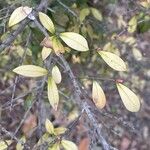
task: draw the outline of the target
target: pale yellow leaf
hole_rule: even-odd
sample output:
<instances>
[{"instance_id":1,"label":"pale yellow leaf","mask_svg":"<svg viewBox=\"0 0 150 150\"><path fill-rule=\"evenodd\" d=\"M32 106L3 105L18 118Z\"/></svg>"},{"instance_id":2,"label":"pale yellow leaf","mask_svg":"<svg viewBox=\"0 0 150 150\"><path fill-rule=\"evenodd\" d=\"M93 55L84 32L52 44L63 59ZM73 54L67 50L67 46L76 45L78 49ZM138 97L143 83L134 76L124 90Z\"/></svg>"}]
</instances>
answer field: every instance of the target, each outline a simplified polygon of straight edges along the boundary
<instances>
[{"instance_id":1,"label":"pale yellow leaf","mask_svg":"<svg viewBox=\"0 0 150 150\"><path fill-rule=\"evenodd\" d=\"M53 78L51 77L49 77L48 80L48 98L51 105L53 109L57 110L58 105L59 101L59 96L57 86Z\"/></svg>"},{"instance_id":2,"label":"pale yellow leaf","mask_svg":"<svg viewBox=\"0 0 150 150\"><path fill-rule=\"evenodd\" d=\"M93 15L97 20L102 21L103 19L102 15L100 11L94 8L91 8L91 11Z\"/></svg>"},{"instance_id":3,"label":"pale yellow leaf","mask_svg":"<svg viewBox=\"0 0 150 150\"><path fill-rule=\"evenodd\" d=\"M55 135L59 135L65 133L67 130L68 129L63 127L59 127L54 129L54 133Z\"/></svg>"},{"instance_id":4,"label":"pale yellow leaf","mask_svg":"<svg viewBox=\"0 0 150 150\"><path fill-rule=\"evenodd\" d=\"M60 150L60 144L59 143L55 143L53 146L48 148L48 150Z\"/></svg>"},{"instance_id":5,"label":"pale yellow leaf","mask_svg":"<svg viewBox=\"0 0 150 150\"><path fill-rule=\"evenodd\" d=\"M102 51L97 52L100 54L103 59L109 66L115 70L120 71L126 71L127 70L125 62L118 56L110 52Z\"/></svg>"},{"instance_id":6,"label":"pale yellow leaf","mask_svg":"<svg viewBox=\"0 0 150 150\"><path fill-rule=\"evenodd\" d=\"M50 54L52 50L51 48L48 48L44 46L42 50L42 59L45 60Z\"/></svg>"},{"instance_id":7,"label":"pale yellow leaf","mask_svg":"<svg viewBox=\"0 0 150 150\"><path fill-rule=\"evenodd\" d=\"M76 145L76 144L71 141L66 140L62 140L61 143L64 149L67 150L78 150L77 146Z\"/></svg>"},{"instance_id":8,"label":"pale yellow leaf","mask_svg":"<svg viewBox=\"0 0 150 150\"><path fill-rule=\"evenodd\" d=\"M62 79L60 70L59 69L57 66L54 66L52 69L52 76L55 82L55 83L59 84L60 83Z\"/></svg>"},{"instance_id":9,"label":"pale yellow leaf","mask_svg":"<svg viewBox=\"0 0 150 150\"><path fill-rule=\"evenodd\" d=\"M46 119L45 123L45 127L48 133L50 134L54 134L54 127L52 123L49 119Z\"/></svg>"},{"instance_id":10,"label":"pale yellow leaf","mask_svg":"<svg viewBox=\"0 0 150 150\"><path fill-rule=\"evenodd\" d=\"M60 53L64 53L65 51L64 47L61 43L59 39L55 36L53 37L52 38L52 46L54 51L56 55L59 55Z\"/></svg>"},{"instance_id":11,"label":"pale yellow leaf","mask_svg":"<svg viewBox=\"0 0 150 150\"><path fill-rule=\"evenodd\" d=\"M16 148L16 150L23 150L24 148L24 147L21 143L17 143ZM26 139L25 140L25 136L23 136L20 140L25 143Z\"/></svg>"},{"instance_id":12,"label":"pale yellow leaf","mask_svg":"<svg viewBox=\"0 0 150 150\"><path fill-rule=\"evenodd\" d=\"M90 12L89 8L83 8L80 12L79 18L81 22L84 21L84 20L86 17L87 16L91 13Z\"/></svg>"},{"instance_id":13,"label":"pale yellow leaf","mask_svg":"<svg viewBox=\"0 0 150 150\"><path fill-rule=\"evenodd\" d=\"M10 26L8 27L10 27L18 23L23 20L32 12L32 8L26 6L24 7L19 7L14 10L10 17L8 25Z\"/></svg>"},{"instance_id":14,"label":"pale yellow leaf","mask_svg":"<svg viewBox=\"0 0 150 150\"><path fill-rule=\"evenodd\" d=\"M106 98L103 90L99 84L95 81L93 81L92 94L92 98L96 106L97 107L101 109L105 107L104 106L106 105Z\"/></svg>"},{"instance_id":15,"label":"pale yellow leaf","mask_svg":"<svg viewBox=\"0 0 150 150\"><path fill-rule=\"evenodd\" d=\"M140 107L140 103L139 98L134 94L136 93L134 93L128 88L122 84L120 83L116 83L118 90L119 93L124 105L126 108L128 110L132 112L136 112L139 111Z\"/></svg>"},{"instance_id":16,"label":"pale yellow leaf","mask_svg":"<svg viewBox=\"0 0 150 150\"><path fill-rule=\"evenodd\" d=\"M41 67L33 65L23 65L21 66L20 66L14 69L13 72L14 72L20 75L28 77L39 77L47 75L48 71L45 69Z\"/></svg>"},{"instance_id":17,"label":"pale yellow leaf","mask_svg":"<svg viewBox=\"0 0 150 150\"><path fill-rule=\"evenodd\" d=\"M137 16L134 16L129 20L128 25L128 32L131 33L135 32L137 27Z\"/></svg>"},{"instance_id":18,"label":"pale yellow leaf","mask_svg":"<svg viewBox=\"0 0 150 150\"><path fill-rule=\"evenodd\" d=\"M5 141L0 141L0 150L6 150L8 146L7 145L9 145L13 142L11 140L7 140L4 142ZM6 144L6 143L7 143L8 144Z\"/></svg>"},{"instance_id":19,"label":"pale yellow leaf","mask_svg":"<svg viewBox=\"0 0 150 150\"><path fill-rule=\"evenodd\" d=\"M39 12L39 17L40 21L42 24L47 30L53 34L55 33L55 28L53 23L51 19L45 14L41 12Z\"/></svg>"},{"instance_id":20,"label":"pale yellow leaf","mask_svg":"<svg viewBox=\"0 0 150 150\"><path fill-rule=\"evenodd\" d=\"M65 32L60 34L60 38L70 47L73 49L74 49L78 51L88 51L89 49L87 41L84 37L77 33L71 32Z\"/></svg>"}]
</instances>

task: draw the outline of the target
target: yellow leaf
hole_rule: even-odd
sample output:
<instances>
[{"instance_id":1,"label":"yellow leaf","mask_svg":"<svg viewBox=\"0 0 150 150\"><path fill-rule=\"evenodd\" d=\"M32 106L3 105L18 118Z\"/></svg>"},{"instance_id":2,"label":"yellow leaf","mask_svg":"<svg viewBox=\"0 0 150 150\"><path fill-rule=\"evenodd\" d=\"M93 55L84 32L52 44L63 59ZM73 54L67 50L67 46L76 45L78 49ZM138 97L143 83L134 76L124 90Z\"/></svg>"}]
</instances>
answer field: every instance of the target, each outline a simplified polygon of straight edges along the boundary
<instances>
[{"instance_id":1,"label":"yellow leaf","mask_svg":"<svg viewBox=\"0 0 150 150\"><path fill-rule=\"evenodd\" d=\"M131 33L135 32L137 27L137 16L134 16L129 20L128 25L128 32Z\"/></svg>"},{"instance_id":2,"label":"yellow leaf","mask_svg":"<svg viewBox=\"0 0 150 150\"><path fill-rule=\"evenodd\" d=\"M50 134L54 134L54 127L52 123L49 119L46 119L45 123L45 127L48 133Z\"/></svg>"},{"instance_id":3,"label":"yellow leaf","mask_svg":"<svg viewBox=\"0 0 150 150\"><path fill-rule=\"evenodd\" d=\"M59 135L65 133L67 130L68 129L63 127L59 127L54 129L54 133L55 135Z\"/></svg>"},{"instance_id":4,"label":"yellow leaf","mask_svg":"<svg viewBox=\"0 0 150 150\"><path fill-rule=\"evenodd\" d=\"M41 12L39 12L39 17L40 21L42 24L47 30L53 34L55 33L55 28L53 23L51 19L45 14Z\"/></svg>"},{"instance_id":5,"label":"yellow leaf","mask_svg":"<svg viewBox=\"0 0 150 150\"><path fill-rule=\"evenodd\" d=\"M23 150L24 148L24 147L21 143L17 143L16 148L16 150ZM20 140L24 142L24 144L26 140L24 135Z\"/></svg>"},{"instance_id":6,"label":"yellow leaf","mask_svg":"<svg viewBox=\"0 0 150 150\"><path fill-rule=\"evenodd\" d=\"M47 75L48 71L45 69L41 67L33 65L23 65L21 66L20 66L14 69L13 72L14 72L20 75L28 77L39 77Z\"/></svg>"},{"instance_id":7,"label":"yellow leaf","mask_svg":"<svg viewBox=\"0 0 150 150\"><path fill-rule=\"evenodd\" d=\"M60 144L59 143L55 143L53 146L48 148L48 150L60 150Z\"/></svg>"},{"instance_id":8,"label":"yellow leaf","mask_svg":"<svg viewBox=\"0 0 150 150\"><path fill-rule=\"evenodd\" d=\"M149 9L150 7L150 2L146 1L148 2L144 1L141 1L143 2L140 2L140 6L141 5L146 8Z\"/></svg>"},{"instance_id":9,"label":"yellow leaf","mask_svg":"<svg viewBox=\"0 0 150 150\"><path fill-rule=\"evenodd\" d=\"M51 105L53 109L57 110L58 105L59 101L59 96L57 86L53 78L51 77L49 77L48 80L48 98Z\"/></svg>"},{"instance_id":10,"label":"yellow leaf","mask_svg":"<svg viewBox=\"0 0 150 150\"><path fill-rule=\"evenodd\" d=\"M78 51L88 51L89 50L87 41L86 40L84 37L77 33L71 32L65 32L60 34L60 38L70 47Z\"/></svg>"},{"instance_id":11,"label":"yellow leaf","mask_svg":"<svg viewBox=\"0 0 150 150\"><path fill-rule=\"evenodd\" d=\"M109 66L115 70L120 71L126 71L127 70L125 62L118 56L112 53L104 51L99 51L98 53L100 54L103 59Z\"/></svg>"},{"instance_id":12,"label":"yellow leaf","mask_svg":"<svg viewBox=\"0 0 150 150\"><path fill-rule=\"evenodd\" d=\"M58 38L54 36L53 38L52 36L52 46L56 55L60 55L58 54L63 53L65 52L64 46L63 46Z\"/></svg>"},{"instance_id":13,"label":"yellow leaf","mask_svg":"<svg viewBox=\"0 0 150 150\"><path fill-rule=\"evenodd\" d=\"M78 150L78 149L75 143L72 142L67 140L62 140L61 143L64 149L67 150Z\"/></svg>"},{"instance_id":14,"label":"yellow leaf","mask_svg":"<svg viewBox=\"0 0 150 150\"><path fill-rule=\"evenodd\" d=\"M90 12L89 8L83 8L80 12L79 18L81 22L84 21L84 20L86 17L87 16L91 13Z\"/></svg>"},{"instance_id":15,"label":"yellow leaf","mask_svg":"<svg viewBox=\"0 0 150 150\"><path fill-rule=\"evenodd\" d=\"M50 54L52 50L51 48L43 47L42 52L42 59L45 60Z\"/></svg>"},{"instance_id":16,"label":"yellow leaf","mask_svg":"<svg viewBox=\"0 0 150 150\"><path fill-rule=\"evenodd\" d=\"M94 8L91 8L91 11L93 15L97 20L102 21L103 19L102 15L100 11Z\"/></svg>"},{"instance_id":17,"label":"yellow leaf","mask_svg":"<svg viewBox=\"0 0 150 150\"><path fill-rule=\"evenodd\" d=\"M92 98L96 106L101 109L106 105L106 98L103 90L100 86L96 81L93 81L92 94Z\"/></svg>"},{"instance_id":18,"label":"yellow leaf","mask_svg":"<svg viewBox=\"0 0 150 150\"><path fill-rule=\"evenodd\" d=\"M18 23L23 20L32 12L32 8L26 6L24 7L19 7L14 10L10 17L8 25L10 27Z\"/></svg>"},{"instance_id":19,"label":"yellow leaf","mask_svg":"<svg viewBox=\"0 0 150 150\"><path fill-rule=\"evenodd\" d=\"M134 94L136 93L134 93L128 88L122 84L120 83L116 83L118 90L119 93L124 105L126 108L128 110L132 112L136 112L139 111L140 107L140 103L139 98Z\"/></svg>"},{"instance_id":20,"label":"yellow leaf","mask_svg":"<svg viewBox=\"0 0 150 150\"><path fill-rule=\"evenodd\" d=\"M0 150L6 150L8 146L7 145L9 145L13 142L11 140L7 140L4 142L5 141L0 141ZM7 143L8 144L6 144L6 143Z\"/></svg>"},{"instance_id":21,"label":"yellow leaf","mask_svg":"<svg viewBox=\"0 0 150 150\"><path fill-rule=\"evenodd\" d=\"M62 80L61 73L58 67L56 66L55 65L52 69L52 78L54 79L55 83L59 84L61 81Z\"/></svg>"}]
</instances>

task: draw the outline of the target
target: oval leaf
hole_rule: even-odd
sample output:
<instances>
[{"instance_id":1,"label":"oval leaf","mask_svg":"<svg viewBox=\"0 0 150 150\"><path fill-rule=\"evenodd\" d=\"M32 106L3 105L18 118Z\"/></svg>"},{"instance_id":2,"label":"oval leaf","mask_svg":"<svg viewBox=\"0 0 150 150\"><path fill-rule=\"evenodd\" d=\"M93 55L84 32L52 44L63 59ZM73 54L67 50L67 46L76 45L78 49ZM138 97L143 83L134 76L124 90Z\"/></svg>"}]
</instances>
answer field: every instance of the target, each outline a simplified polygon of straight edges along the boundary
<instances>
[{"instance_id":1,"label":"oval leaf","mask_svg":"<svg viewBox=\"0 0 150 150\"><path fill-rule=\"evenodd\" d=\"M11 140L7 140L4 142L5 141L0 141L0 150L4 150L7 149L8 146L7 145L9 145L13 142ZM6 143L7 143L8 144L6 144Z\"/></svg>"},{"instance_id":2,"label":"oval leaf","mask_svg":"<svg viewBox=\"0 0 150 150\"><path fill-rule=\"evenodd\" d=\"M90 13L90 12L89 8L85 8L81 10L80 13L79 18L82 23L85 19L87 15L88 16Z\"/></svg>"},{"instance_id":3,"label":"oval leaf","mask_svg":"<svg viewBox=\"0 0 150 150\"><path fill-rule=\"evenodd\" d=\"M78 149L75 143L72 142L67 140L62 140L61 143L64 149L67 150L78 150Z\"/></svg>"},{"instance_id":4,"label":"oval leaf","mask_svg":"<svg viewBox=\"0 0 150 150\"><path fill-rule=\"evenodd\" d=\"M60 34L60 38L70 47L78 51L88 51L89 50L87 41L86 40L84 37L77 33L71 32L65 32Z\"/></svg>"},{"instance_id":5,"label":"oval leaf","mask_svg":"<svg viewBox=\"0 0 150 150\"><path fill-rule=\"evenodd\" d=\"M28 77L39 77L47 75L48 71L45 69L41 67L33 65L23 65L21 66L20 66L14 69L13 72L14 72L20 75Z\"/></svg>"},{"instance_id":6,"label":"oval leaf","mask_svg":"<svg viewBox=\"0 0 150 150\"><path fill-rule=\"evenodd\" d=\"M51 105L53 109L57 110L57 108L59 100L59 96L57 86L53 78L51 77L49 77L48 80L48 98Z\"/></svg>"},{"instance_id":7,"label":"oval leaf","mask_svg":"<svg viewBox=\"0 0 150 150\"><path fill-rule=\"evenodd\" d=\"M50 54L52 50L51 48L43 47L42 52L42 59L45 60Z\"/></svg>"},{"instance_id":8,"label":"oval leaf","mask_svg":"<svg viewBox=\"0 0 150 150\"><path fill-rule=\"evenodd\" d=\"M46 119L45 123L45 127L48 133L50 134L54 134L54 127L52 123L49 119Z\"/></svg>"},{"instance_id":9,"label":"oval leaf","mask_svg":"<svg viewBox=\"0 0 150 150\"><path fill-rule=\"evenodd\" d=\"M120 71L126 71L127 70L125 62L118 56L110 52L102 51L97 52L100 54L103 59L109 66L115 70Z\"/></svg>"},{"instance_id":10,"label":"oval leaf","mask_svg":"<svg viewBox=\"0 0 150 150\"><path fill-rule=\"evenodd\" d=\"M53 23L51 19L45 14L41 12L39 12L39 17L40 21L42 24L47 30L53 34L55 33L55 28Z\"/></svg>"},{"instance_id":11,"label":"oval leaf","mask_svg":"<svg viewBox=\"0 0 150 150\"><path fill-rule=\"evenodd\" d=\"M137 27L137 16L134 16L129 20L128 25L128 32L131 33L135 32Z\"/></svg>"},{"instance_id":12,"label":"oval leaf","mask_svg":"<svg viewBox=\"0 0 150 150\"><path fill-rule=\"evenodd\" d=\"M100 11L94 8L91 8L91 11L93 15L97 20L102 21L103 19L102 15Z\"/></svg>"},{"instance_id":13,"label":"oval leaf","mask_svg":"<svg viewBox=\"0 0 150 150\"><path fill-rule=\"evenodd\" d=\"M52 70L52 76L55 82L55 83L59 84L61 81L62 80L61 73L58 67L56 66L54 66Z\"/></svg>"},{"instance_id":14,"label":"oval leaf","mask_svg":"<svg viewBox=\"0 0 150 150\"><path fill-rule=\"evenodd\" d=\"M68 129L63 127L59 127L54 129L54 134L57 135L64 134L67 130Z\"/></svg>"},{"instance_id":15,"label":"oval leaf","mask_svg":"<svg viewBox=\"0 0 150 150\"><path fill-rule=\"evenodd\" d=\"M92 98L96 106L101 109L106 105L106 98L102 88L100 86L96 81L93 81L92 94Z\"/></svg>"},{"instance_id":16,"label":"oval leaf","mask_svg":"<svg viewBox=\"0 0 150 150\"><path fill-rule=\"evenodd\" d=\"M119 93L124 105L126 108L128 110L132 112L136 112L139 111L140 107L140 103L139 98L134 94L136 93L134 93L128 88L122 84L120 83L115 84L117 85L117 88Z\"/></svg>"},{"instance_id":17,"label":"oval leaf","mask_svg":"<svg viewBox=\"0 0 150 150\"><path fill-rule=\"evenodd\" d=\"M48 148L48 150L60 150L60 144L59 143L55 143L53 146Z\"/></svg>"},{"instance_id":18,"label":"oval leaf","mask_svg":"<svg viewBox=\"0 0 150 150\"><path fill-rule=\"evenodd\" d=\"M16 150L23 150L24 149L24 145L22 145L22 144L18 142L16 146ZM20 140L25 143L26 141L26 139L24 135Z\"/></svg>"},{"instance_id":19,"label":"oval leaf","mask_svg":"<svg viewBox=\"0 0 150 150\"><path fill-rule=\"evenodd\" d=\"M26 6L24 7L19 7L14 10L10 17L8 25L10 27L18 23L23 20L32 12L32 8Z\"/></svg>"}]
</instances>

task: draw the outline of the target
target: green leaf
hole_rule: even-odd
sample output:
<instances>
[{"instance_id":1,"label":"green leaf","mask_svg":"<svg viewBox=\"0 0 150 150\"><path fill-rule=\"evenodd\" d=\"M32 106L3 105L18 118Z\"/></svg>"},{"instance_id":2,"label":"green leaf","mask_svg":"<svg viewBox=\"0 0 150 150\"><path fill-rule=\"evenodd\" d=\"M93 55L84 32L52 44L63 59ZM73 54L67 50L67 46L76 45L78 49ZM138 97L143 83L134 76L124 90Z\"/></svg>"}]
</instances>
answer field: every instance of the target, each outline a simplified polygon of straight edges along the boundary
<instances>
[{"instance_id":1,"label":"green leaf","mask_svg":"<svg viewBox=\"0 0 150 150\"><path fill-rule=\"evenodd\" d=\"M18 23L23 20L32 12L32 8L26 6L24 7L19 7L14 10L10 17L8 25L10 27Z\"/></svg>"},{"instance_id":2,"label":"green leaf","mask_svg":"<svg viewBox=\"0 0 150 150\"><path fill-rule=\"evenodd\" d=\"M55 83L59 84L61 81L62 80L61 73L58 67L56 66L55 65L52 69L52 78L54 79Z\"/></svg>"},{"instance_id":3,"label":"green leaf","mask_svg":"<svg viewBox=\"0 0 150 150\"><path fill-rule=\"evenodd\" d=\"M91 13L90 12L89 8L85 8L81 10L80 13L79 18L81 23L82 22L83 22L86 17L87 16Z\"/></svg>"},{"instance_id":4,"label":"green leaf","mask_svg":"<svg viewBox=\"0 0 150 150\"><path fill-rule=\"evenodd\" d=\"M70 47L78 51L88 51L89 49L88 44L85 38L79 34L78 33L70 32L65 32L60 34L60 38Z\"/></svg>"},{"instance_id":5,"label":"green leaf","mask_svg":"<svg viewBox=\"0 0 150 150\"><path fill-rule=\"evenodd\" d=\"M135 32L137 27L137 16L134 16L129 20L128 25L128 32L131 33Z\"/></svg>"},{"instance_id":6,"label":"green leaf","mask_svg":"<svg viewBox=\"0 0 150 150\"><path fill-rule=\"evenodd\" d=\"M33 65L23 65L21 66L20 66L14 69L13 72L14 72L20 75L28 77L39 77L47 75L48 71L45 69L41 67Z\"/></svg>"},{"instance_id":7,"label":"green leaf","mask_svg":"<svg viewBox=\"0 0 150 150\"><path fill-rule=\"evenodd\" d=\"M5 141L0 141L0 150L6 150L8 146L7 145L9 145L13 142L11 140L7 140L4 142ZM7 143L8 144L6 144L6 143Z\"/></svg>"},{"instance_id":8,"label":"green leaf","mask_svg":"<svg viewBox=\"0 0 150 150\"><path fill-rule=\"evenodd\" d=\"M67 140L62 140L61 143L64 149L67 150L78 150L78 149L75 143L72 142Z\"/></svg>"},{"instance_id":9,"label":"green leaf","mask_svg":"<svg viewBox=\"0 0 150 150\"><path fill-rule=\"evenodd\" d=\"M53 146L48 148L48 150L60 150L60 144L59 143L55 143Z\"/></svg>"},{"instance_id":10,"label":"green leaf","mask_svg":"<svg viewBox=\"0 0 150 150\"><path fill-rule=\"evenodd\" d=\"M48 48L44 46L42 50L42 59L45 60L50 54L52 50L51 48Z\"/></svg>"},{"instance_id":11,"label":"green leaf","mask_svg":"<svg viewBox=\"0 0 150 150\"><path fill-rule=\"evenodd\" d=\"M42 24L47 30L53 34L55 33L55 28L53 23L51 19L45 14L41 12L39 12L39 17L40 21Z\"/></svg>"},{"instance_id":12,"label":"green leaf","mask_svg":"<svg viewBox=\"0 0 150 150\"><path fill-rule=\"evenodd\" d=\"M54 110L57 110L58 105L59 101L59 96L57 86L53 78L52 77L48 77L48 98L51 105Z\"/></svg>"},{"instance_id":13,"label":"green leaf","mask_svg":"<svg viewBox=\"0 0 150 150\"><path fill-rule=\"evenodd\" d=\"M92 98L96 106L97 107L101 109L105 107L106 103L106 98L103 90L100 86L96 81L93 81L92 94Z\"/></svg>"},{"instance_id":14,"label":"green leaf","mask_svg":"<svg viewBox=\"0 0 150 150\"><path fill-rule=\"evenodd\" d=\"M24 148L24 146L20 143L18 142L16 146L16 150L23 150ZM26 140L26 139L24 135L20 140L24 142L25 144Z\"/></svg>"},{"instance_id":15,"label":"green leaf","mask_svg":"<svg viewBox=\"0 0 150 150\"><path fill-rule=\"evenodd\" d=\"M57 135L64 134L67 130L68 129L63 127L59 127L54 129L54 134Z\"/></svg>"},{"instance_id":16,"label":"green leaf","mask_svg":"<svg viewBox=\"0 0 150 150\"><path fill-rule=\"evenodd\" d=\"M45 127L48 133L50 134L54 134L54 127L52 123L49 119L46 119L45 123Z\"/></svg>"},{"instance_id":17,"label":"green leaf","mask_svg":"<svg viewBox=\"0 0 150 150\"><path fill-rule=\"evenodd\" d=\"M103 19L102 15L100 11L94 8L91 8L91 11L93 15L97 20L102 21Z\"/></svg>"},{"instance_id":18,"label":"green leaf","mask_svg":"<svg viewBox=\"0 0 150 150\"><path fill-rule=\"evenodd\" d=\"M124 61L118 56L112 53L104 51L99 51L98 53L100 54L103 59L109 66L115 70L120 71L127 71L126 65Z\"/></svg>"},{"instance_id":19,"label":"green leaf","mask_svg":"<svg viewBox=\"0 0 150 150\"><path fill-rule=\"evenodd\" d=\"M118 91L125 107L126 107L126 109L132 112L136 112L139 111L140 107L140 103L139 98L134 94L136 93L134 93L128 88L122 84L120 83L116 83Z\"/></svg>"}]
</instances>

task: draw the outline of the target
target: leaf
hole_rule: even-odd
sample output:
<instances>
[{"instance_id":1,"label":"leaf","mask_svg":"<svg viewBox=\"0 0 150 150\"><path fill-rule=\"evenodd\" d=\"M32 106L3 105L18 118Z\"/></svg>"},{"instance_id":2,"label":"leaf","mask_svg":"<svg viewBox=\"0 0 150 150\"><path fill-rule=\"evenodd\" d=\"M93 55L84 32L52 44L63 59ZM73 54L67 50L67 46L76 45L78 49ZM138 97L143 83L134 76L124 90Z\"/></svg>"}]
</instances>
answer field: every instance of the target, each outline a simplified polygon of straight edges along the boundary
<instances>
[{"instance_id":1,"label":"leaf","mask_svg":"<svg viewBox=\"0 0 150 150\"><path fill-rule=\"evenodd\" d=\"M67 130L68 129L63 127L59 127L54 129L54 134L57 135L64 134Z\"/></svg>"},{"instance_id":2,"label":"leaf","mask_svg":"<svg viewBox=\"0 0 150 150\"><path fill-rule=\"evenodd\" d=\"M20 143L18 142L16 146L16 150L23 150L24 148L24 146ZM23 136L20 140L25 143L26 141L25 136Z\"/></svg>"},{"instance_id":3,"label":"leaf","mask_svg":"<svg viewBox=\"0 0 150 150\"><path fill-rule=\"evenodd\" d=\"M60 38L70 47L78 51L88 51L89 50L87 41L86 40L84 37L77 33L71 32L65 32L60 34Z\"/></svg>"},{"instance_id":4,"label":"leaf","mask_svg":"<svg viewBox=\"0 0 150 150\"><path fill-rule=\"evenodd\" d=\"M120 83L116 83L118 91L125 107L126 107L126 109L132 112L136 112L139 111L140 107L140 103L139 98L134 94L136 93L134 93L128 88L122 84Z\"/></svg>"},{"instance_id":5,"label":"leaf","mask_svg":"<svg viewBox=\"0 0 150 150\"><path fill-rule=\"evenodd\" d=\"M61 143L64 149L67 150L78 150L78 149L75 143L72 142L67 140L62 140Z\"/></svg>"},{"instance_id":6,"label":"leaf","mask_svg":"<svg viewBox=\"0 0 150 150\"><path fill-rule=\"evenodd\" d=\"M103 19L102 15L100 11L94 8L91 8L91 11L93 15L97 20L102 21Z\"/></svg>"},{"instance_id":7,"label":"leaf","mask_svg":"<svg viewBox=\"0 0 150 150\"><path fill-rule=\"evenodd\" d=\"M112 53L104 51L99 51L98 53L100 54L103 59L109 66L115 70L120 71L127 71L126 65L124 61L118 56Z\"/></svg>"},{"instance_id":8,"label":"leaf","mask_svg":"<svg viewBox=\"0 0 150 150\"><path fill-rule=\"evenodd\" d=\"M7 149L8 146L7 145L9 145L13 142L11 140L7 140L4 142L5 141L0 141L0 150L4 150ZM6 144L6 143L7 143L8 144Z\"/></svg>"},{"instance_id":9,"label":"leaf","mask_svg":"<svg viewBox=\"0 0 150 150\"><path fill-rule=\"evenodd\" d=\"M24 7L19 7L14 10L10 17L8 25L10 27L18 23L23 20L32 12L32 8L26 6Z\"/></svg>"},{"instance_id":10,"label":"leaf","mask_svg":"<svg viewBox=\"0 0 150 150\"><path fill-rule=\"evenodd\" d=\"M100 86L96 81L93 81L92 94L92 98L96 106L101 109L105 107L104 106L106 105L106 98L103 90Z\"/></svg>"},{"instance_id":11,"label":"leaf","mask_svg":"<svg viewBox=\"0 0 150 150\"><path fill-rule=\"evenodd\" d=\"M59 96L57 86L53 78L51 77L49 77L48 80L48 98L51 105L53 109L57 110L58 105L59 101Z\"/></svg>"},{"instance_id":12,"label":"leaf","mask_svg":"<svg viewBox=\"0 0 150 150\"><path fill-rule=\"evenodd\" d=\"M21 66L20 66L14 69L13 72L14 72L20 75L28 77L39 77L47 75L48 71L45 69L41 67L33 65L23 65Z\"/></svg>"},{"instance_id":13,"label":"leaf","mask_svg":"<svg viewBox=\"0 0 150 150\"><path fill-rule=\"evenodd\" d=\"M55 65L52 69L52 78L54 79L55 83L59 84L61 81L62 80L61 73L58 67L56 66Z\"/></svg>"},{"instance_id":14,"label":"leaf","mask_svg":"<svg viewBox=\"0 0 150 150\"><path fill-rule=\"evenodd\" d=\"M46 119L45 123L45 127L48 133L50 134L54 134L54 127L52 123L49 119Z\"/></svg>"},{"instance_id":15,"label":"leaf","mask_svg":"<svg viewBox=\"0 0 150 150\"><path fill-rule=\"evenodd\" d=\"M137 16L134 16L129 20L128 25L128 32L131 33L135 32L137 27Z\"/></svg>"},{"instance_id":16,"label":"leaf","mask_svg":"<svg viewBox=\"0 0 150 150\"><path fill-rule=\"evenodd\" d=\"M91 13L90 12L89 8L83 8L80 12L79 18L81 23L82 22L85 20L86 16L87 16Z\"/></svg>"},{"instance_id":17,"label":"leaf","mask_svg":"<svg viewBox=\"0 0 150 150\"><path fill-rule=\"evenodd\" d=\"M55 28L53 23L51 19L45 14L41 12L39 12L39 17L40 21L42 24L47 30L53 34L55 33Z\"/></svg>"},{"instance_id":18,"label":"leaf","mask_svg":"<svg viewBox=\"0 0 150 150\"><path fill-rule=\"evenodd\" d=\"M53 37L52 38L52 46L56 55L60 55L58 54L63 53L65 52L65 50L59 39L55 36Z\"/></svg>"},{"instance_id":19,"label":"leaf","mask_svg":"<svg viewBox=\"0 0 150 150\"><path fill-rule=\"evenodd\" d=\"M59 143L55 143L53 146L48 148L48 150L60 150L60 144Z\"/></svg>"},{"instance_id":20,"label":"leaf","mask_svg":"<svg viewBox=\"0 0 150 150\"><path fill-rule=\"evenodd\" d=\"M42 52L42 59L45 60L50 54L52 50L51 48L43 47Z\"/></svg>"}]
</instances>

